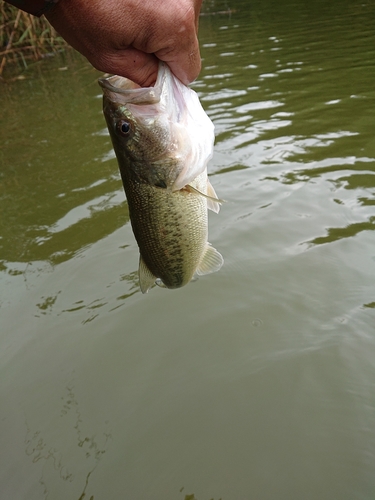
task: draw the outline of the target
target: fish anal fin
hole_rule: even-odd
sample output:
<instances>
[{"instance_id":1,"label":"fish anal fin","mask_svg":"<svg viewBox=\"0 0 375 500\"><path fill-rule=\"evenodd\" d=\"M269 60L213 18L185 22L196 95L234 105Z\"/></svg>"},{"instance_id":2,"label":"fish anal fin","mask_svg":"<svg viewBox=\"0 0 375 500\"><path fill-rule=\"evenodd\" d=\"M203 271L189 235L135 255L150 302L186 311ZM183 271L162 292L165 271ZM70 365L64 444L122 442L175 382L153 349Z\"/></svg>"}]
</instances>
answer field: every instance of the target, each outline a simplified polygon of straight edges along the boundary
<instances>
[{"instance_id":1,"label":"fish anal fin","mask_svg":"<svg viewBox=\"0 0 375 500\"><path fill-rule=\"evenodd\" d=\"M144 294L148 292L148 291L155 282L156 278L146 265L142 257L143 256L140 256L139 265L139 279L141 291Z\"/></svg>"},{"instance_id":2,"label":"fish anal fin","mask_svg":"<svg viewBox=\"0 0 375 500\"><path fill-rule=\"evenodd\" d=\"M209 243L207 243L205 251L196 272L199 275L203 275L212 273L217 271L223 266L224 260L221 254Z\"/></svg>"}]
</instances>

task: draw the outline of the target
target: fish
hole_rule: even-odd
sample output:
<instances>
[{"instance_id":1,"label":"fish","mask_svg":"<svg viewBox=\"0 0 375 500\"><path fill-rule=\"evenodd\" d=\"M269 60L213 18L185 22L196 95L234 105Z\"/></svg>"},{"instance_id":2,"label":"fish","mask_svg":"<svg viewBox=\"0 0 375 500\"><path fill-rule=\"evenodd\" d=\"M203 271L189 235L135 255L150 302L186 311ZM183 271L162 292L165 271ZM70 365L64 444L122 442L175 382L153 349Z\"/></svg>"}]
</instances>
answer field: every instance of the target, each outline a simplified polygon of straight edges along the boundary
<instances>
[{"instance_id":1,"label":"fish","mask_svg":"<svg viewBox=\"0 0 375 500\"><path fill-rule=\"evenodd\" d=\"M222 200L218 198L208 178L207 165L213 154L214 138L214 125L203 109L196 93L177 79L165 63L160 63L156 81L153 87L141 87L127 78L116 75L97 80L103 91L103 111L117 160L127 201L132 229L139 248L139 282L142 293L147 293L154 284L170 289L180 288L199 276L218 271L223 266L223 257L208 241L208 208L218 214Z\"/></svg>"}]
</instances>

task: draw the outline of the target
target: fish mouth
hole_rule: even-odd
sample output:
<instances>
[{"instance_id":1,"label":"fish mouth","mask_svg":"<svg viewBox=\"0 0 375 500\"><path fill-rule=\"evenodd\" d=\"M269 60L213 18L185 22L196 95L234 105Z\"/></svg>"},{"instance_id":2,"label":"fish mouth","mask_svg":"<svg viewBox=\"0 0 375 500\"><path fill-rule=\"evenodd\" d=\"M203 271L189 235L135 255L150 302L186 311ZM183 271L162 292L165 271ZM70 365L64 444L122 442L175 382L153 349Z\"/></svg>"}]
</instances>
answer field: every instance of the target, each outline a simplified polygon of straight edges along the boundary
<instances>
[{"instance_id":1,"label":"fish mouth","mask_svg":"<svg viewBox=\"0 0 375 500\"><path fill-rule=\"evenodd\" d=\"M130 79L116 75L105 78L98 79L98 83L102 87L104 95L113 101L123 104L131 103L132 104L154 104L160 101L163 79L166 77L165 64L160 62L160 66L157 79L153 87L141 87Z\"/></svg>"}]
</instances>

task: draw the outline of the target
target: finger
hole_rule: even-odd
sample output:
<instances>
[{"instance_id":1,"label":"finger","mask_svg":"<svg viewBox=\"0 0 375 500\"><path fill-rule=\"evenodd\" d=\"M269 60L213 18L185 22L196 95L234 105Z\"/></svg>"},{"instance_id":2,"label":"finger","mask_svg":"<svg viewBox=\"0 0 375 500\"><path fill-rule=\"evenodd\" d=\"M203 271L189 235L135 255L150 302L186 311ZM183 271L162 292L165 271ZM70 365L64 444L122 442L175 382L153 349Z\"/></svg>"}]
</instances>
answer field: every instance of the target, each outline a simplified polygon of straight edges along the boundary
<instances>
[{"instance_id":1,"label":"finger","mask_svg":"<svg viewBox=\"0 0 375 500\"><path fill-rule=\"evenodd\" d=\"M196 31L198 32L199 19L201 8L203 1L204 0L195 0L195 21Z\"/></svg>"},{"instance_id":2,"label":"finger","mask_svg":"<svg viewBox=\"0 0 375 500\"><path fill-rule=\"evenodd\" d=\"M158 60L156 56L152 54L148 54L133 48L126 48L128 49L110 52L103 55L96 55L88 59L94 67L104 72L116 74L127 78L143 87L148 87L153 85L156 81L158 70Z\"/></svg>"},{"instance_id":3,"label":"finger","mask_svg":"<svg viewBox=\"0 0 375 500\"><path fill-rule=\"evenodd\" d=\"M178 49L166 50L164 49L157 52L155 54L159 59L167 63L174 74L186 85L187 85L196 79L200 72L201 68L201 60L198 40L196 36L193 36L188 44L186 44Z\"/></svg>"}]
</instances>

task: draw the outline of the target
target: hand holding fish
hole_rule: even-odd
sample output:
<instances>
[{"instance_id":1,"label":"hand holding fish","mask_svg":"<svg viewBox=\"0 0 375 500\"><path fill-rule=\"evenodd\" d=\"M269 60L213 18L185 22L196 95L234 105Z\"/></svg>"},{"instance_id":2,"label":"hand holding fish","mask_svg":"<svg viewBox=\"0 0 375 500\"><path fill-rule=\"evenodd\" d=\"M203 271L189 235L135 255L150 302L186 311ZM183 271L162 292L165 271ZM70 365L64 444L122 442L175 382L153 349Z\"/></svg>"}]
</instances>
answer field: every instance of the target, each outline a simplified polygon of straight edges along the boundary
<instances>
[{"instance_id":1,"label":"hand holding fish","mask_svg":"<svg viewBox=\"0 0 375 500\"><path fill-rule=\"evenodd\" d=\"M126 77L145 88L155 83L158 71L158 59L166 62L176 76L185 84L192 82L199 74L201 66L199 47L197 38L198 20L202 0L165 0L161 1L149 0L60 0L44 15L65 40L88 59L94 67L102 71Z\"/></svg>"}]
</instances>

